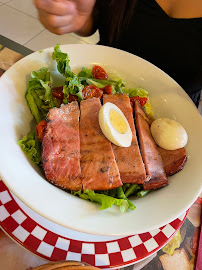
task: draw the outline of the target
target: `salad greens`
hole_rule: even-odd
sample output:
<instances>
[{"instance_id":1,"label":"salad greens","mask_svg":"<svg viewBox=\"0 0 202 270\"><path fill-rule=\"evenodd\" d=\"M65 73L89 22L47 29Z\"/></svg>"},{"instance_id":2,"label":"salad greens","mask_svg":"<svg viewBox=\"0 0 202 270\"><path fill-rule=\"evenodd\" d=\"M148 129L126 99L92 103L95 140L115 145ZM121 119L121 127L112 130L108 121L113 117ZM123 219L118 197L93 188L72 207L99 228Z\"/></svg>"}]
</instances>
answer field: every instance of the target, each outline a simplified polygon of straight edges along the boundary
<instances>
[{"instance_id":1,"label":"salad greens","mask_svg":"<svg viewBox=\"0 0 202 270\"><path fill-rule=\"evenodd\" d=\"M31 72L31 78L28 83L28 88L25 95L28 105L38 125L38 123L45 118L50 108L55 107L55 102L54 104L51 88L50 77L50 73L47 68L46 69L45 67L36 72L35 71Z\"/></svg>"},{"instance_id":2,"label":"salad greens","mask_svg":"<svg viewBox=\"0 0 202 270\"><path fill-rule=\"evenodd\" d=\"M135 207L131 201L130 201L126 198L118 198L103 194L104 193L99 193L92 190L87 189L82 192L83 191L72 191L71 194L76 195L83 199L88 200L102 204L101 205L100 210L106 209L112 207L112 205L115 205L119 207L121 212L124 213L126 212L129 207L130 210L134 210L135 208ZM115 192L117 190L116 188Z\"/></svg>"},{"instance_id":3,"label":"salad greens","mask_svg":"<svg viewBox=\"0 0 202 270\"><path fill-rule=\"evenodd\" d=\"M108 85L111 85L112 94L124 93L128 93L130 97L142 97L147 98L147 103L143 106L146 112L150 117L152 113L150 104L148 100L148 93L145 89L139 88L130 89L125 87L125 82L119 77L115 80L109 79L103 80L94 78L91 69L84 66L77 76L74 72L72 72L69 64L70 60L68 54L61 51L59 43L54 48L52 55L52 59L56 61L58 70L65 78L65 84L63 87L62 91L64 95L63 102L64 104L68 103L68 99L70 94L78 97L78 103L83 99L82 91L86 85L94 85L99 88L103 88ZM56 107L58 103L53 96L50 78L50 73L47 67L43 67L37 71L32 71L30 75L30 80L28 81L27 90L25 96L26 100L31 112L36 120L36 124L38 124L45 119L50 108ZM135 208L134 204L127 198L132 195L140 197L143 197L147 195L149 191L144 191L142 185L136 184L124 184L123 186L112 190L100 191L87 190L79 191L71 191L72 195L78 196L83 199L92 201L101 204L101 210L115 205L119 207L122 213L126 212L127 209L134 210ZM35 130L26 135L20 141L19 139L18 144L27 156L35 163L41 166L41 142L37 139Z\"/></svg>"},{"instance_id":4,"label":"salad greens","mask_svg":"<svg viewBox=\"0 0 202 270\"><path fill-rule=\"evenodd\" d=\"M34 163L39 164L41 163L41 143L37 140L35 132L33 131L28 134L28 136L24 136L21 140L18 141L18 144L25 153Z\"/></svg>"},{"instance_id":5,"label":"salad greens","mask_svg":"<svg viewBox=\"0 0 202 270\"><path fill-rule=\"evenodd\" d=\"M72 72L70 67L69 62L70 61L68 55L65 53L61 52L59 44L57 44L54 49L52 56L53 59L56 60L57 64L58 71L66 78L65 83L65 87L64 85L63 90L64 96L63 103L68 103L67 98L69 97L69 93L73 95L79 96L78 97L80 102L81 99L82 101L82 91L84 87L84 86L81 82L80 78L74 73Z\"/></svg>"}]
</instances>

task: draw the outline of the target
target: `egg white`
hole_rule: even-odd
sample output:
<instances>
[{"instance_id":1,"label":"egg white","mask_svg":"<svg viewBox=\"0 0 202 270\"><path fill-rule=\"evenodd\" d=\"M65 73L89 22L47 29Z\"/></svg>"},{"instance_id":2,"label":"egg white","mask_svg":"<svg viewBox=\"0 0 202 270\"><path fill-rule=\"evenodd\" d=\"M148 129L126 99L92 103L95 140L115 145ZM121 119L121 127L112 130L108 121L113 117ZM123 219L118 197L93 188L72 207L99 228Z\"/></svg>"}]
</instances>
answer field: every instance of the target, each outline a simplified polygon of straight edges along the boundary
<instances>
[{"instance_id":1,"label":"egg white","mask_svg":"<svg viewBox=\"0 0 202 270\"><path fill-rule=\"evenodd\" d=\"M159 118L154 121L151 126L151 132L154 139L157 144L158 145L162 148L166 149L167 150L175 150L183 147L187 144L188 138L187 132L181 124L174 120L172 120L168 118Z\"/></svg>"},{"instance_id":2,"label":"egg white","mask_svg":"<svg viewBox=\"0 0 202 270\"><path fill-rule=\"evenodd\" d=\"M126 118L121 110L114 104L110 102L106 102L102 107L99 112L99 124L102 131L105 136L114 144L118 146L124 147L128 147L131 145L132 139L132 132L129 124ZM124 122L124 125L126 125L126 132L122 133L118 131L115 128L112 124L110 120L110 111L113 110L117 112L122 118ZM114 119L114 121L118 121L121 119Z\"/></svg>"}]
</instances>

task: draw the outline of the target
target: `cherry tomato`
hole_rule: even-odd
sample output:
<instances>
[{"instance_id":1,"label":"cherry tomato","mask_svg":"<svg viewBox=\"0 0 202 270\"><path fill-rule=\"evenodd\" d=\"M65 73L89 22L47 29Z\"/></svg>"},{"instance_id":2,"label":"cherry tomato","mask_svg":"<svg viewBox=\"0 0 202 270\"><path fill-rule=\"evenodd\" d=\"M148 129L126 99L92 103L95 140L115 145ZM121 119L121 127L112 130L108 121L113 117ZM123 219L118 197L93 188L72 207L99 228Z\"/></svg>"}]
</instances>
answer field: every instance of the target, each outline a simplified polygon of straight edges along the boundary
<instances>
[{"instance_id":1,"label":"cherry tomato","mask_svg":"<svg viewBox=\"0 0 202 270\"><path fill-rule=\"evenodd\" d=\"M38 140L42 141L44 135L46 124L46 122L47 121L43 120L36 126L36 136Z\"/></svg>"},{"instance_id":2,"label":"cherry tomato","mask_svg":"<svg viewBox=\"0 0 202 270\"><path fill-rule=\"evenodd\" d=\"M58 99L62 102L64 98L64 93L62 92L63 90L63 86L59 87L52 88L52 93L53 97ZM69 93L69 97L67 99L68 102L70 102L78 100L78 96L74 95L73 95Z\"/></svg>"},{"instance_id":3,"label":"cherry tomato","mask_svg":"<svg viewBox=\"0 0 202 270\"><path fill-rule=\"evenodd\" d=\"M52 88L52 94L54 98L59 98L57 99L63 100L64 96L64 93L62 92L63 90L63 86L58 86L60 87L56 87Z\"/></svg>"},{"instance_id":4,"label":"cherry tomato","mask_svg":"<svg viewBox=\"0 0 202 270\"><path fill-rule=\"evenodd\" d=\"M96 79L106 80L108 77L108 76L105 70L101 67L97 65L94 65L93 69L92 70L93 77Z\"/></svg>"},{"instance_id":5,"label":"cherry tomato","mask_svg":"<svg viewBox=\"0 0 202 270\"><path fill-rule=\"evenodd\" d=\"M138 101L142 107L147 103L147 98L145 97L133 96L135 97L131 97L130 100L133 104L134 106L135 101Z\"/></svg>"},{"instance_id":6,"label":"cherry tomato","mask_svg":"<svg viewBox=\"0 0 202 270\"><path fill-rule=\"evenodd\" d=\"M101 98L102 97L103 91L97 87L93 85L87 85L82 91L83 100L84 99L89 99L95 97L97 98Z\"/></svg>"},{"instance_id":7,"label":"cherry tomato","mask_svg":"<svg viewBox=\"0 0 202 270\"><path fill-rule=\"evenodd\" d=\"M112 93L112 86L111 85L107 85L103 88L102 89L104 94L106 94L111 95Z\"/></svg>"},{"instance_id":8,"label":"cherry tomato","mask_svg":"<svg viewBox=\"0 0 202 270\"><path fill-rule=\"evenodd\" d=\"M78 100L78 96L74 95L73 95L69 93L69 98L68 96L67 100L69 103L73 101L77 101Z\"/></svg>"}]
</instances>

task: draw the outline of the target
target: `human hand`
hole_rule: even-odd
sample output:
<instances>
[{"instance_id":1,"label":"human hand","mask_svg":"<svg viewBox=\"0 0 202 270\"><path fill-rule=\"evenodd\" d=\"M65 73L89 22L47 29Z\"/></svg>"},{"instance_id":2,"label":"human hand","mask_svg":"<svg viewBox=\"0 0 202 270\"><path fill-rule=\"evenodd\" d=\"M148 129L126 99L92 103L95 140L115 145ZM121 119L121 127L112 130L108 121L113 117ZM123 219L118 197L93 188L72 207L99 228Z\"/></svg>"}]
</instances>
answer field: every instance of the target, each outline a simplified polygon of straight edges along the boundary
<instances>
[{"instance_id":1,"label":"human hand","mask_svg":"<svg viewBox=\"0 0 202 270\"><path fill-rule=\"evenodd\" d=\"M50 31L56 34L61 35L66 33L75 32L82 35L89 35L91 30L92 22L92 13L96 0L55 0L34 0L34 3L38 10L39 14L39 19L44 26Z\"/></svg>"}]
</instances>

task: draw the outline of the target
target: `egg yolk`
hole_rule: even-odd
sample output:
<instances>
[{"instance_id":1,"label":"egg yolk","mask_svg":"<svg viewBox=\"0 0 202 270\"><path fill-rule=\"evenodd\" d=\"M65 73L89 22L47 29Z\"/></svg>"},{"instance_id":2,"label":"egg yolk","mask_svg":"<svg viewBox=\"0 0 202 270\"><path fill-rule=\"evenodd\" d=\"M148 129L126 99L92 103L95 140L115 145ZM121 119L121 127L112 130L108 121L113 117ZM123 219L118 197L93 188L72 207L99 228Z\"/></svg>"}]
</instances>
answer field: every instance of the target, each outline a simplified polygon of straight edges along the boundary
<instances>
[{"instance_id":1,"label":"egg yolk","mask_svg":"<svg viewBox=\"0 0 202 270\"><path fill-rule=\"evenodd\" d=\"M112 109L111 109L109 113L109 116L110 122L114 129L118 132L122 134L125 134L127 130L127 125L124 118L116 111Z\"/></svg>"}]
</instances>

